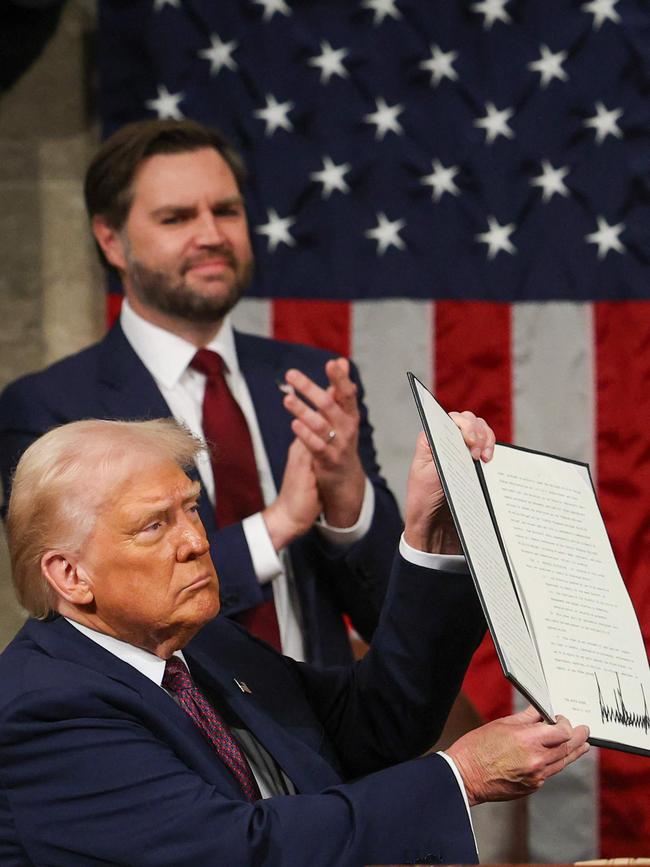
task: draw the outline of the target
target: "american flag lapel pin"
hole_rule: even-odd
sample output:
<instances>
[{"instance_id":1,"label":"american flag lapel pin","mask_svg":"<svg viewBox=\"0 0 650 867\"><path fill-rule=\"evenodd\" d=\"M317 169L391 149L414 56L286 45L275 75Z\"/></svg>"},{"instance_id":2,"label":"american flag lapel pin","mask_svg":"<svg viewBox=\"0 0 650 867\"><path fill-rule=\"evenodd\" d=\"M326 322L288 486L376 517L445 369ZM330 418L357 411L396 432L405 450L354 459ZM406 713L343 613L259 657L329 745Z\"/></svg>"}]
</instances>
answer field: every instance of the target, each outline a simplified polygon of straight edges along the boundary
<instances>
[{"instance_id":1,"label":"american flag lapel pin","mask_svg":"<svg viewBox=\"0 0 650 867\"><path fill-rule=\"evenodd\" d=\"M233 678L234 682L243 693L248 694L252 694L251 690L245 682L236 678Z\"/></svg>"}]
</instances>

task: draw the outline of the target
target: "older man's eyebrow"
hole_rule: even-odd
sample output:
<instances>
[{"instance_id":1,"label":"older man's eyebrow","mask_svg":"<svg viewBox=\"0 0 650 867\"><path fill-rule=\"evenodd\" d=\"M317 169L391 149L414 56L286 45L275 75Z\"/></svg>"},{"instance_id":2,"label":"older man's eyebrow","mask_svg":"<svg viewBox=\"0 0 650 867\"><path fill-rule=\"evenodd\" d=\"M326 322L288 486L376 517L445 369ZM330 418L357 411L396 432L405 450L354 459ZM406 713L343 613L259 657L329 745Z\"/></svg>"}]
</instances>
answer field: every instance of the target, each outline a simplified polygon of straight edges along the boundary
<instances>
[{"instance_id":1,"label":"older man's eyebrow","mask_svg":"<svg viewBox=\"0 0 650 867\"><path fill-rule=\"evenodd\" d=\"M193 483L191 487L182 496L180 502L184 506L198 499L201 492L201 485L198 481ZM152 511L161 514L168 511L173 507L177 501L176 496L165 501L159 501L152 506Z\"/></svg>"},{"instance_id":2,"label":"older man's eyebrow","mask_svg":"<svg viewBox=\"0 0 650 867\"><path fill-rule=\"evenodd\" d=\"M198 499L201 493L202 487L200 481L195 481L192 485L187 494L183 500L183 503L185 503Z\"/></svg>"},{"instance_id":3,"label":"older man's eyebrow","mask_svg":"<svg viewBox=\"0 0 650 867\"><path fill-rule=\"evenodd\" d=\"M167 499L153 499L142 504L146 507L146 510L134 508L129 510L127 514L127 521L131 524L138 527L143 526L157 519L165 517L174 506L177 501L175 497ZM198 499L200 495L202 488L201 484L196 480L187 491L182 495L181 504L184 507Z\"/></svg>"},{"instance_id":4,"label":"older man's eyebrow","mask_svg":"<svg viewBox=\"0 0 650 867\"><path fill-rule=\"evenodd\" d=\"M141 502L151 508L151 510L164 511L172 507L177 500L177 496L172 496L168 498L160 498L151 496L151 498L142 497ZM200 494L202 485L199 481L192 481L190 486L183 491L179 493L181 502L185 503L197 498Z\"/></svg>"}]
</instances>

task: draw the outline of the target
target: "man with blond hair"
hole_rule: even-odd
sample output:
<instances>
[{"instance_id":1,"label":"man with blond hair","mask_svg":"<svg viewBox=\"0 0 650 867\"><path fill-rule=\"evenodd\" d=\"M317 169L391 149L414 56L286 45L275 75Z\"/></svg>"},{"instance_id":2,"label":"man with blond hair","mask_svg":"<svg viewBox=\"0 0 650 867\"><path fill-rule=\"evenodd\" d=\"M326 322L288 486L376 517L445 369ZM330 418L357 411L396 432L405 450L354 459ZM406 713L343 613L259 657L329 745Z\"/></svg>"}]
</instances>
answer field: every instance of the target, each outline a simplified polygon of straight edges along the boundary
<instances>
[{"instance_id":1,"label":"man with blond hair","mask_svg":"<svg viewBox=\"0 0 650 867\"><path fill-rule=\"evenodd\" d=\"M528 794L587 750L587 730L559 717L556 726L544 722L532 708L464 735L443 754L420 756L443 724L485 626L471 580L457 560L459 543L425 439L419 439L409 477L405 529L395 561L385 608L369 654L351 667L319 668L283 656L219 613L219 584L198 510L199 485L185 474L201 445L171 420L138 423L82 420L53 430L31 445L18 463L8 513L9 545L18 597L33 615L0 658L0 864L73 867L105 864L154 867L215 864L290 867L347 867L380 862L476 862L468 805ZM489 460L495 439L486 424L465 413L455 417L473 454ZM305 496L319 497L311 455L300 439L294 456L304 475Z\"/></svg>"}]
</instances>

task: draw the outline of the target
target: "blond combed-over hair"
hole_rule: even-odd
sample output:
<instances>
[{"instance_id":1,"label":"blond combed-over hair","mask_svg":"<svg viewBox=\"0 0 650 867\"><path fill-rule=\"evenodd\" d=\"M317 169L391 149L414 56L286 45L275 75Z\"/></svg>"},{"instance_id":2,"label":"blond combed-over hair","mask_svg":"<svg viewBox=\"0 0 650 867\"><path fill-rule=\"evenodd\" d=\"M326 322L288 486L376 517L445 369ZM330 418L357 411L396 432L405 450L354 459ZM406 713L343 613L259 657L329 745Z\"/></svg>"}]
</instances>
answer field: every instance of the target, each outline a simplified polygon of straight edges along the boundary
<instances>
[{"instance_id":1,"label":"blond combed-over hair","mask_svg":"<svg viewBox=\"0 0 650 867\"><path fill-rule=\"evenodd\" d=\"M172 419L157 419L145 421L116 421L89 419L63 425L48 432L33 443L22 456L15 471L7 516L7 536L15 591L21 605L34 617L43 619L57 609L55 595L41 571L41 560L46 552L56 550L76 553L93 528L100 508L110 497L118 481L124 481L124 475L119 472L119 464L139 452L148 459L173 461L183 470L188 469L203 446L189 431Z\"/></svg>"}]
</instances>

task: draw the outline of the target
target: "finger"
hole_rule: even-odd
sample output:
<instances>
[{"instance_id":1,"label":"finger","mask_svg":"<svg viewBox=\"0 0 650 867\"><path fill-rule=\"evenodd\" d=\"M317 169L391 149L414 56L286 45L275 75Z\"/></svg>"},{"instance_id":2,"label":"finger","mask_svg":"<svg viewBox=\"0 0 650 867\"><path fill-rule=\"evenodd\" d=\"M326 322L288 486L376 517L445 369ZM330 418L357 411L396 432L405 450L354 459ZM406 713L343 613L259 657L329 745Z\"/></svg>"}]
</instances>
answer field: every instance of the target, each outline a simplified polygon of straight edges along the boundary
<instances>
[{"instance_id":1,"label":"finger","mask_svg":"<svg viewBox=\"0 0 650 867\"><path fill-rule=\"evenodd\" d=\"M349 374L350 368L348 359L342 357L328 361L325 367L325 371L334 393L333 395L335 399L346 411L355 409L357 405L357 386L351 379Z\"/></svg>"},{"instance_id":2,"label":"finger","mask_svg":"<svg viewBox=\"0 0 650 867\"><path fill-rule=\"evenodd\" d=\"M286 408L295 415L300 417L307 422L310 418L315 425L321 424L328 430L345 422L346 416L330 394L305 377L308 384L304 389L292 388L291 392L286 394L283 401Z\"/></svg>"},{"instance_id":3,"label":"finger","mask_svg":"<svg viewBox=\"0 0 650 867\"><path fill-rule=\"evenodd\" d=\"M471 411L463 411L462 413L454 412L450 413L450 417L459 428L474 460L482 459L486 461L492 457L495 439L493 432L483 419L477 418Z\"/></svg>"},{"instance_id":4,"label":"finger","mask_svg":"<svg viewBox=\"0 0 650 867\"><path fill-rule=\"evenodd\" d=\"M333 428L333 423L324 417L301 400L296 394L291 395L286 395L283 400L284 407L299 421L316 437L320 439L323 447L329 443L328 434ZM317 448L315 442L311 443L310 448Z\"/></svg>"},{"instance_id":5,"label":"finger","mask_svg":"<svg viewBox=\"0 0 650 867\"><path fill-rule=\"evenodd\" d=\"M485 462L489 461L492 457L496 440L494 432L484 419L480 418L476 418L474 427L477 445L481 448L480 458Z\"/></svg>"},{"instance_id":6,"label":"finger","mask_svg":"<svg viewBox=\"0 0 650 867\"><path fill-rule=\"evenodd\" d=\"M569 722L563 717L558 717L556 725L550 724L544 724L544 727L540 729L540 741L543 746L551 748L560 745L566 744L571 738L573 734L573 730Z\"/></svg>"},{"instance_id":7,"label":"finger","mask_svg":"<svg viewBox=\"0 0 650 867\"><path fill-rule=\"evenodd\" d=\"M574 750L552 763L547 765L545 773L547 778L560 772L566 767L590 751L590 745L587 743L583 743Z\"/></svg>"},{"instance_id":8,"label":"finger","mask_svg":"<svg viewBox=\"0 0 650 867\"><path fill-rule=\"evenodd\" d=\"M343 357L339 357L328 361L325 366L325 371L331 385L344 384L346 380L349 381L349 360Z\"/></svg>"},{"instance_id":9,"label":"finger","mask_svg":"<svg viewBox=\"0 0 650 867\"><path fill-rule=\"evenodd\" d=\"M465 443L470 451L473 459L478 459L480 452L475 442L475 436L473 424L473 419L468 418L465 413L450 412L450 416L462 433Z\"/></svg>"},{"instance_id":10,"label":"finger","mask_svg":"<svg viewBox=\"0 0 650 867\"><path fill-rule=\"evenodd\" d=\"M287 463L291 462L295 466L311 463L311 455L309 451L301 440L297 438L293 440L289 448L287 458Z\"/></svg>"},{"instance_id":11,"label":"finger","mask_svg":"<svg viewBox=\"0 0 650 867\"><path fill-rule=\"evenodd\" d=\"M414 460L420 461L424 463L433 463L433 458L430 446L427 438L424 432L420 431L417 436L414 454Z\"/></svg>"},{"instance_id":12,"label":"finger","mask_svg":"<svg viewBox=\"0 0 650 867\"><path fill-rule=\"evenodd\" d=\"M568 752L570 753L579 748L586 742L590 734L589 726L583 725L579 725L572 730L572 734L566 746Z\"/></svg>"},{"instance_id":13,"label":"finger","mask_svg":"<svg viewBox=\"0 0 650 867\"><path fill-rule=\"evenodd\" d=\"M590 735L590 728L586 725L579 725L574 728L574 739L578 738L579 742L582 743L588 739Z\"/></svg>"},{"instance_id":14,"label":"finger","mask_svg":"<svg viewBox=\"0 0 650 867\"><path fill-rule=\"evenodd\" d=\"M557 764L567 763L565 762L571 751L568 748L568 741L560 745L545 749L541 757L544 763L548 768Z\"/></svg>"},{"instance_id":15,"label":"finger","mask_svg":"<svg viewBox=\"0 0 650 867\"><path fill-rule=\"evenodd\" d=\"M591 747L589 743L585 741L577 747L569 752L565 759L565 766L569 765L590 751Z\"/></svg>"},{"instance_id":16,"label":"finger","mask_svg":"<svg viewBox=\"0 0 650 867\"><path fill-rule=\"evenodd\" d=\"M295 369L289 369L285 375L286 381L304 397L329 423L329 427L336 427L347 417L329 391L322 388L301 372Z\"/></svg>"},{"instance_id":17,"label":"finger","mask_svg":"<svg viewBox=\"0 0 650 867\"><path fill-rule=\"evenodd\" d=\"M320 461L325 457L329 457L329 453L327 449L327 442L322 438L313 432L308 426L298 419L294 419L291 423L292 431L309 454L311 458Z\"/></svg>"},{"instance_id":18,"label":"finger","mask_svg":"<svg viewBox=\"0 0 650 867\"><path fill-rule=\"evenodd\" d=\"M476 445L480 450L480 458L485 462L489 461L493 455L494 447L496 439L493 431L485 421L481 417L475 419L473 429Z\"/></svg>"},{"instance_id":19,"label":"finger","mask_svg":"<svg viewBox=\"0 0 650 867\"><path fill-rule=\"evenodd\" d=\"M558 716L556 726L549 726L543 733L542 741L545 746L552 747L559 744L563 744L563 748L566 752L570 752L583 744L589 736L590 732L588 726L582 725L572 727L568 719L562 716Z\"/></svg>"}]
</instances>

